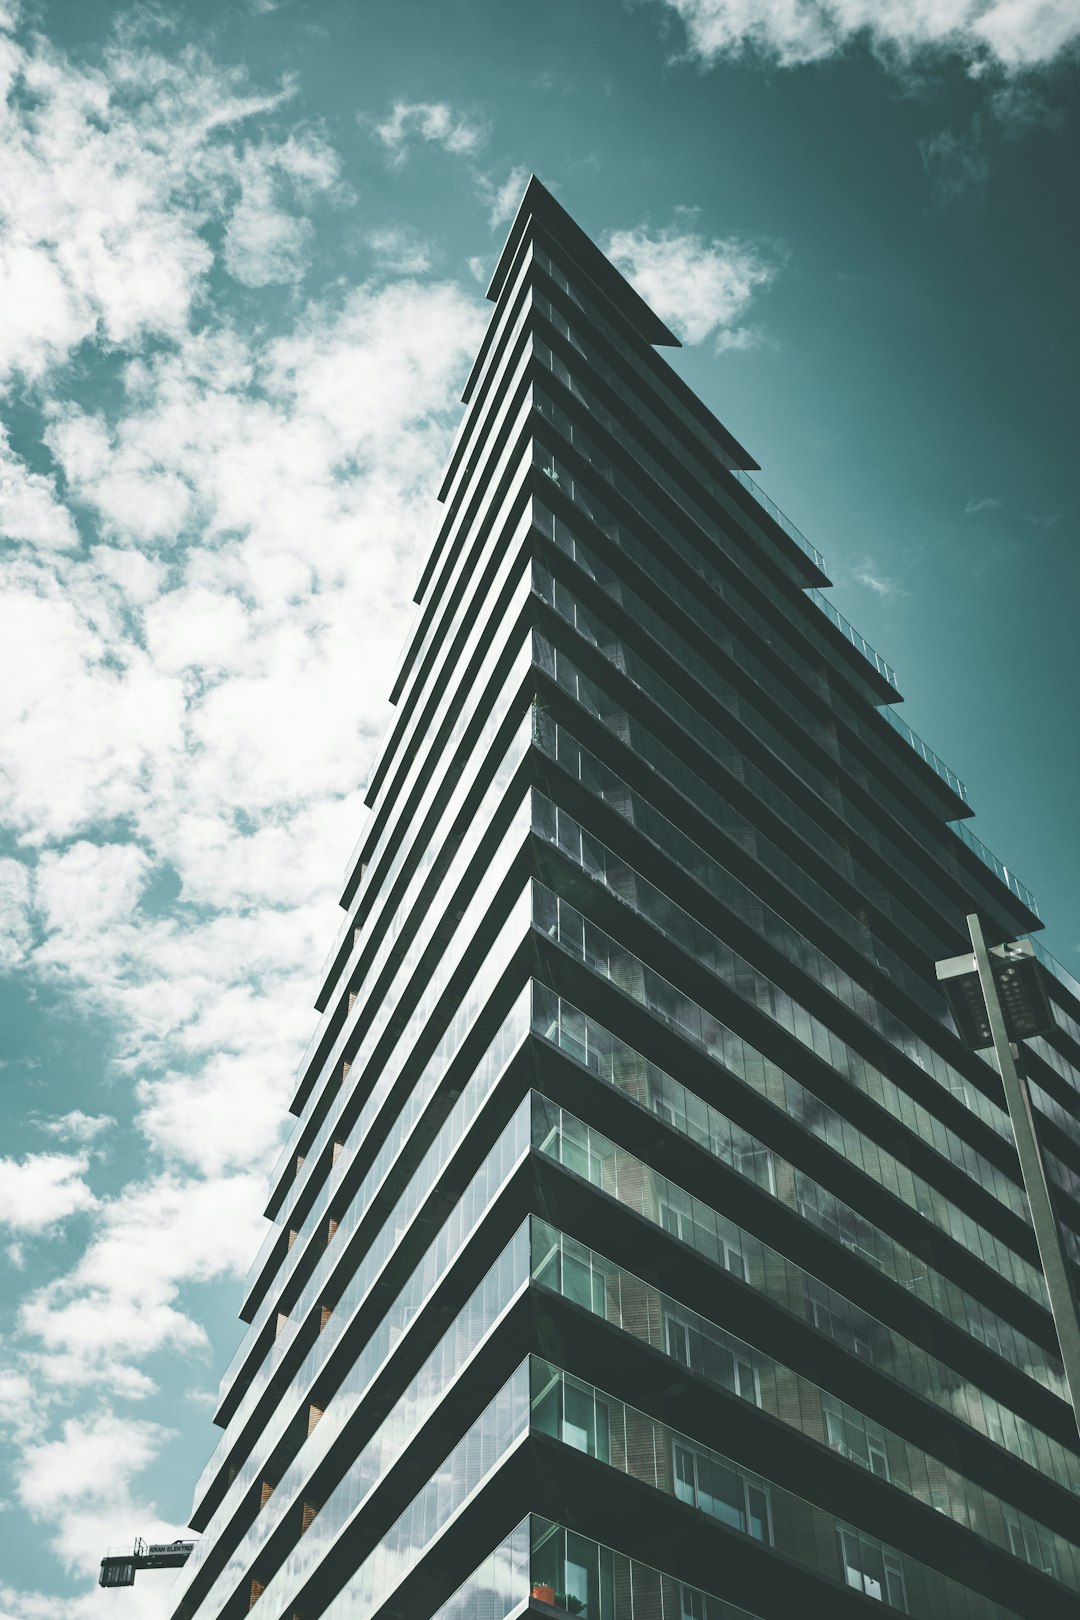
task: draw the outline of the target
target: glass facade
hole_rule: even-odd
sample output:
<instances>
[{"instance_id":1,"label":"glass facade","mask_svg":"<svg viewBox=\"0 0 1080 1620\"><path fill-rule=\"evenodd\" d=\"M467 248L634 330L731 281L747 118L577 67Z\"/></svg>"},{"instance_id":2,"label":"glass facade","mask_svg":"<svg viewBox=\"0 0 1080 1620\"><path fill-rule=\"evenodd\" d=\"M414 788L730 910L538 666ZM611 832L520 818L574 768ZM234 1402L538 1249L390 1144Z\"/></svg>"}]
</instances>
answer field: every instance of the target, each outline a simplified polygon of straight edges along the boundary
<instances>
[{"instance_id":1,"label":"glass facade","mask_svg":"<svg viewBox=\"0 0 1080 1620\"><path fill-rule=\"evenodd\" d=\"M937 1458L813 1382L575 1240L534 1219L532 1261L535 1280L646 1343L716 1387L728 1391L827 1446L832 1451L1039 1568L1050 1569L1069 1586L1080 1592L1080 1548L1011 1504L1005 1503Z\"/></svg>"},{"instance_id":2,"label":"glass facade","mask_svg":"<svg viewBox=\"0 0 1080 1620\"><path fill-rule=\"evenodd\" d=\"M531 1427L699 1512L726 1529L778 1551L920 1620L934 1620L943 1615L985 1616L985 1620L1019 1620L1016 1615L903 1552L864 1533L707 1446L536 1357L531 1363ZM577 1598L583 1613L604 1612L601 1584L591 1590L586 1571L579 1577L566 1567L564 1592Z\"/></svg>"},{"instance_id":3,"label":"glass facade","mask_svg":"<svg viewBox=\"0 0 1080 1620\"><path fill-rule=\"evenodd\" d=\"M532 181L494 275L492 323L465 389L465 411L440 494L445 510L419 581L417 619L392 684L396 713L368 780L369 819L345 870L342 922L321 970L317 1025L299 1066L290 1128L272 1177L268 1232L248 1274L241 1340L220 1385L217 1442L194 1491L195 1548L175 1583L175 1620L505 1620L528 1611L606 1620L767 1620L891 1611L930 1620L1065 1620L1080 1593L1080 1452L1002 1089L993 1064L962 1046L935 981L934 960L963 952L972 909L995 943L1039 926L1033 896L971 831L964 784L897 714L898 676L827 598L823 557L752 479L753 459L656 352L672 336L542 187ZM1026 1043L1025 1065L1067 1251L1080 1266L1080 987L1052 964L1054 1029Z\"/></svg>"},{"instance_id":4,"label":"glass facade","mask_svg":"<svg viewBox=\"0 0 1080 1620\"><path fill-rule=\"evenodd\" d=\"M760 1620L757 1616L644 1563L536 1515L531 1522L531 1595L540 1602L549 1603L555 1610L601 1620Z\"/></svg>"}]
</instances>

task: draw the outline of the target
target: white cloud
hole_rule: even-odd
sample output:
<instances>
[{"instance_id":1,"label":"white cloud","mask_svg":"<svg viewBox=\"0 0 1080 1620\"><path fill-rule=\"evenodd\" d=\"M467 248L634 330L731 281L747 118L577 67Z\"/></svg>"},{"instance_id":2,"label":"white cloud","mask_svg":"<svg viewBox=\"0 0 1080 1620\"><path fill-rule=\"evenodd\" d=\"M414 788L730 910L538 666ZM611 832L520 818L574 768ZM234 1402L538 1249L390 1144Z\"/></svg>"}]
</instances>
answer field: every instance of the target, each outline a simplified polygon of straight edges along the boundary
<instances>
[{"instance_id":1,"label":"white cloud","mask_svg":"<svg viewBox=\"0 0 1080 1620\"><path fill-rule=\"evenodd\" d=\"M1027 73L1021 76L998 77L991 87L988 104L994 127L1006 138L1017 138L1041 126L1060 132L1066 125L1065 113L1053 101L1050 91L1050 79Z\"/></svg>"},{"instance_id":2,"label":"white cloud","mask_svg":"<svg viewBox=\"0 0 1080 1620\"><path fill-rule=\"evenodd\" d=\"M78 546L79 536L71 515L57 497L55 481L52 477L31 471L22 459L13 453L5 429L0 424L0 540L26 542L48 549Z\"/></svg>"},{"instance_id":3,"label":"white cloud","mask_svg":"<svg viewBox=\"0 0 1080 1620\"><path fill-rule=\"evenodd\" d=\"M18 1487L21 1501L33 1513L52 1513L61 1502L77 1502L98 1498L120 1490L153 1459L163 1434L158 1425L146 1421L121 1423L105 1416L84 1421L70 1420L64 1424L62 1439L38 1446L29 1458Z\"/></svg>"},{"instance_id":4,"label":"white cloud","mask_svg":"<svg viewBox=\"0 0 1080 1620\"><path fill-rule=\"evenodd\" d=\"M249 285L296 278L302 267L309 226L294 209L335 185L337 164L322 138L304 130L242 149L230 136L257 115L274 111L291 95L291 85L271 95L252 94L241 69L220 69L201 53L190 50L169 58L127 44L112 48L99 68L76 68L43 42L27 50L9 40L0 45L0 70L8 92L0 117L0 137L6 158L0 172L0 214L6 222L0 256L0 382L15 372L38 379L89 339L125 346L148 334L183 335L213 259L202 229L215 219L226 225L225 265Z\"/></svg>"},{"instance_id":5,"label":"white cloud","mask_svg":"<svg viewBox=\"0 0 1080 1620\"><path fill-rule=\"evenodd\" d=\"M888 59L906 62L931 52L955 54L977 70L989 64L1008 71L1042 67L1074 48L1080 38L1080 20L1074 0L752 0L664 0L684 21L691 51L707 63L753 53L787 68L817 61L844 51L861 38Z\"/></svg>"},{"instance_id":6,"label":"white cloud","mask_svg":"<svg viewBox=\"0 0 1080 1620\"><path fill-rule=\"evenodd\" d=\"M269 182L249 187L233 212L225 233L225 265L235 278L253 288L300 279L305 267L306 251L314 234L309 221L274 207Z\"/></svg>"},{"instance_id":7,"label":"white cloud","mask_svg":"<svg viewBox=\"0 0 1080 1620\"><path fill-rule=\"evenodd\" d=\"M2 123L6 159L0 179L0 208L7 225L0 263L0 293L5 310L19 309L19 321L6 320L0 330L0 368L38 376L49 362L62 357L101 326L113 341L128 341L140 328L174 332L185 322L195 283L209 264L210 252L197 233L198 220L175 215L169 207L175 189L168 159L157 153L140 155L136 120L129 117L110 118L110 86L101 74L61 73L52 57L17 53L9 47L7 64L14 87L21 82L43 101L42 114L30 122L9 104ZM96 211L84 206L94 196Z\"/></svg>"},{"instance_id":8,"label":"white cloud","mask_svg":"<svg viewBox=\"0 0 1080 1620\"><path fill-rule=\"evenodd\" d=\"M479 150L486 140L486 131L478 124L458 113L446 102L413 103L399 100L394 103L388 118L374 127L374 135L387 150L392 162L397 165L405 162L410 145L418 141L436 145L452 155L467 156Z\"/></svg>"},{"instance_id":9,"label":"white cloud","mask_svg":"<svg viewBox=\"0 0 1080 1620\"><path fill-rule=\"evenodd\" d=\"M35 1410L35 1387L33 1381L25 1372L12 1367L0 1367L0 1428L19 1441L30 1440L39 1429L38 1416Z\"/></svg>"},{"instance_id":10,"label":"white cloud","mask_svg":"<svg viewBox=\"0 0 1080 1620\"><path fill-rule=\"evenodd\" d=\"M493 229L510 221L515 213L530 178L530 171L524 166L517 166L511 169L503 181L497 182L490 175L476 174L476 188L481 200L488 209L489 223Z\"/></svg>"},{"instance_id":11,"label":"white cloud","mask_svg":"<svg viewBox=\"0 0 1080 1620\"><path fill-rule=\"evenodd\" d=\"M163 566L159 561L133 549L121 549L105 546L96 546L89 552L90 573L101 581L102 589L108 593L115 591L116 598L127 607L138 610L153 600L162 587L165 571Z\"/></svg>"},{"instance_id":12,"label":"white cloud","mask_svg":"<svg viewBox=\"0 0 1080 1620\"><path fill-rule=\"evenodd\" d=\"M415 467L414 454L423 449L412 430L425 425L433 413L456 411L462 364L483 324L483 312L450 284L422 288L406 283L379 289L360 287L351 292L342 310L313 305L299 322L293 335L272 344L268 352L267 387L273 396L313 428L321 427L334 437L322 452L337 462L360 459L373 474L386 469L388 453L393 457L389 470L399 479L423 480L430 452L424 455L425 468Z\"/></svg>"},{"instance_id":13,"label":"white cloud","mask_svg":"<svg viewBox=\"0 0 1080 1620\"><path fill-rule=\"evenodd\" d=\"M6 1584L0 1584L0 1620L169 1620L176 1607L171 1592L174 1576L172 1571L140 1573L138 1588L100 1590L96 1585L74 1597L36 1591L17 1590ZM129 1526L134 1523L156 1539L170 1540L180 1533L179 1528L163 1526L154 1529L147 1518L131 1517L124 1502L100 1526L100 1545L131 1545L133 1537Z\"/></svg>"},{"instance_id":14,"label":"white cloud","mask_svg":"<svg viewBox=\"0 0 1080 1620\"><path fill-rule=\"evenodd\" d=\"M17 1232L39 1235L75 1213L92 1209L96 1203L94 1195L83 1178L88 1168L88 1158L83 1154L40 1153L27 1155L20 1160L9 1158L0 1159L0 1223Z\"/></svg>"},{"instance_id":15,"label":"white cloud","mask_svg":"<svg viewBox=\"0 0 1080 1620\"><path fill-rule=\"evenodd\" d=\"M971 32L977 40L984 42L994 57L1007 67L1012 69L1046 65L1074 47L1080 37L1080 17L1072 0L992 0L988 3L971 4Z\"/></svg>"},{"instance_id":16,"label":"white cloud","mask_svg":"<svg viewBox=\"0 0 1080 1620\"><path fill-rule=\"evenodd\" d=\"M115 1358L88 1357L83 1351L69 1352L55 1350L36 1354L24 1354L22 1363L33 1371L39 1407L45 1412L68 1405L81 1397L96 1404L104 1397L118 1397L124 1401L142 1400L159 1393L159 1385L139 1368Z\"/></svg>"},{"instance_id":17,"label":"white cloud","mask_svg":"<svg viewBox=\"0 0 1080 1620\"><path fill-rule=\"evenodd\" d=\"M1038 529L1050 529L1056 527L1060 520L1060 514L1056 512L1022 512L1017 514L1025 524Z\"/></svg>"},{"instance_id":18,"label":"white cloud","mask_svg":"<svg viewBox=\"0 0 1080 1620\"><path fill-rule=\"evenodd\" d=\"M0 970L10 968L22 960L32 939L31 916L31 874L27 864L18 860L3 856L0 860Z\"/></svg>"},{"instance_id":19,"label":"white cloud","mask_svg":"<svg viewBox=\"0 0 1080 1620\"><path fill-rule=\"evenodd\" d=\"M686 220L658 232L644 226L611 233L605 250L655 312L685 341L694 345L713 335L717 349L749 347L755 336L741 324L756 293L770 285L777 273L777 264L768 260L761 249L735 240L708 240L692 229Z\"/></svg>"},{"instance_id":20,"label":"white cloud","mask_svg":"<svg viewBox=\"0 0 1080 1620\"><path fill-rule=\"evenodd\" d=\"M990 177L990 158L985 143L982 120L977 117L968 129L959 133L947 128L920 139L917 143L925 172L930 180L933 199L938 208L946 208L954 204L977 200L985 190Z\"/></svg>"},{"instance_id":21,"label":"white cloud","mask_svg":"<svg viewBox=\"0 0 1080 1620\"><path fill-rule=\"evenodd\" d=\"M242 1277L260 1241L264 1225L259 1213L263 1183L251 1173L194 1182L166 1173L150 1181L128 1185L119 1196L102 1204L97 1230L77 1265L64 1277L37 1290L21 1306L21 1324L59 1364L51 1369L59 1382L66 1370L80 1383L95 1371L114 1376L120 1367L166 1348L189 1352L206 1344L205 1330L179 1303L181 1286L227 1276ZM137 1373L135 1393L146 1387Z\"/></svg>"},{"instance_id":22,"label":"white cloud","mask_svg":"<svg viewBox=\"0 0 1080 1620\"><path fill-rule=\"evenodd\" d=\"M62 1140L86 1144L93 1143L102 1135L116 1126L116 1120L110 1115L91 1115L78 1108L52 1118L39 1118L34 1121L41 1130Z\"/></svg>"},{"instance_id":23,"label":"white cloud","mask_svg":"<svg viewBox=\"0 0 1080 1620\"><path fill-rule=\"evenodd\" d=\"M148 606L144 619L144 631L151 656L158 667L173 674L195 666L206 676L233 667L250 634L249 613L241 598L232 594L214 592L204 586L186 585L163 594Z\"/></svg>"},{"instance_id":24,"label":"white cloud","mask_svg":"<svg viewBox=\"0 0 1080 1620\"><path fill-rule=\"evenodd\" d=\"M79 827L129 811L154 757L181 743L182 690L174 680L154 669L142 648L115 635L115 625L94 623L90 616L97 606L88 591L78 589L85 576L76 570L62 583L55 575L13 573L0 597L0 728L5 734L8 758L4 798L8 820L31 842L72 835Z\"/></svg>"},{"instance_id":25,"label":"white cloud","mask_svg":"<svg viewBox=\"0 0 1080 1620\"><path fill-rule=\"evenodd\" d=\"M895 580L882 572L870 558L866 558L854 567L853 572L855 580L880 598L901 596L905 593Z\"/></svg>"},{"instance_id":26,"label":"white cloud","mask_svg":"<svg viewBox=\"0 0 1080 1620\"><path fill-rule=\"evenodd\" d=\"M241 195L229 218L224 241L224 263L234 278L252 287L299 280L306 266L307 253L314 234L311 221L296 212L297 201L310 201L321 193L331 192L338 183L339 166L335 155L318 136L308 135L302 139L292 136L284 143L260 145L246 150L237 168Z\"/></svg>"},{"instance_id":27,"label":"white cloud","mask_svg":"<svg viewBox=\"0 0 1080 1620\"><path fill-rule=\"evenodd\" d=\"M36 901L48 931L62 931L66 936L87 935L95 937L109 925L128 918L144 887L150 863L146 853L133 844L98 844L80 840L61 853L45 852L37 866Z\"/></svg>"},{"instance_id":28,"label":"white cloud","mask_svg":"<svg viewBox=\"0 0 1080 1620\"><path fill-rule=\"evenodd\" d=\"M410 226L387 226L372 230L367 235L367 242L382 269L405 275L418 275L427 272L431 267L433 260L433 250L431 244L424 242Z\"/></svg>"},{"instance_id":29,"label":"white cloud","mask_svg":"<svg viewBox=\"0 0 1080 1620\"><path fill-rule=\"evenodd\" d=\"M965 515L976 516L991 512L999 512L1004 519L1022 523L1027 527L1039 530L1048 530L1054 528L1060 520L1060 514L1052 511L1038 512L1019 510L1006 504L1000 497L972 497L966 503L964 509Z\"/></svg>"},{"instance_id":30,"label":"white cloud","mask_svg":"<svg viewBox=\"0 0 1080 1620\"><path fill-rule=\"evenodd\" d=\"M151 1503L137 1503L132 1494L132 1483L154 1462L173 1432L157 1422L101 1412L66 1420L57 1439L33 1441L25 1447L17 1488L18 1501L32 1517L61 1526L51 1543L64 1566L71 1572L96 1573L103 1551L110 1545L132 1543L135 1528L153 1540L172 1539L183 1532L180 1527L161 1519ZM84 1609L76 1599L71 1607L74 1613L92 1612L96 1606L91 1598ZM33 1606L20 1612L34 1615Z\"/></svg>"},{"instance_id":31,"label":"white cloud","mask_svg":"<svg viewBox=\"0 0 1080 1620\"><path fill-rule=\"evenodd\" d=\"M250 1049L242 1053L223 1051L212 1054L195 1076L181 1070L142 1084L139 1089L143 1129L150 1142L169 1158L213 1175L251 1163L268 1164L272 1160L282 1116L290 1095L287 1077L279 1072L270 1085L263 1080L274 1055L267 1042L267 1050ZM228 1027L204 1027L201 1033L205 1045L216 1028L223 1047L230 1044ZM261 1002L224 1010L227 1017L261 1012ZM300 1002L303 992L298 983L289 987ZM245 1033L250 1018L240 1020Z\"/></svg>"}]
</instances>

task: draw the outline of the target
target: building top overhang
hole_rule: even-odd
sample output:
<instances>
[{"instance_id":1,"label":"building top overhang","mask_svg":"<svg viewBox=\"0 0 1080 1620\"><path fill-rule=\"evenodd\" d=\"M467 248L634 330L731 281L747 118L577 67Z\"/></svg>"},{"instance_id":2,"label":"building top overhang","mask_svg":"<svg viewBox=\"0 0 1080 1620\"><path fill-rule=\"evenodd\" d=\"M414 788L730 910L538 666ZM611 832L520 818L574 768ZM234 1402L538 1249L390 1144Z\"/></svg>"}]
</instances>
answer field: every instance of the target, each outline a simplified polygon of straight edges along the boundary
<instances>
[{"instance_id":1,"label":"building top overhang","mask_svg":"<svg viewBox=\"0 0 1080 1620\"><path fill-rule=\"evenodd\" d=\"M497 303L513 270L522 240L534 225L539 225L641 338L651 347L683 347L678 338L534 174L528 183L486 293L487 299ZM680 377L657 356L657 363L666 366L670 385L701 420L707 430L718 439L733 467L755 471L760 465ZM467 403L474 379L470 376L462 397Z\"/></svg>"},{"instance_id":2,"label":"building top overhang","mask_svg":"<svg viewBox=\"0 0 1080 1620\"><path fill-rule=\"evenodd\" d=\"M497 301L513 263L519 244L533 220L543 225L648 343L655 346L681 347L681 341L657 315L534 174L529 180L486 294L491 302Z\"/></svg>"}]
</instances>

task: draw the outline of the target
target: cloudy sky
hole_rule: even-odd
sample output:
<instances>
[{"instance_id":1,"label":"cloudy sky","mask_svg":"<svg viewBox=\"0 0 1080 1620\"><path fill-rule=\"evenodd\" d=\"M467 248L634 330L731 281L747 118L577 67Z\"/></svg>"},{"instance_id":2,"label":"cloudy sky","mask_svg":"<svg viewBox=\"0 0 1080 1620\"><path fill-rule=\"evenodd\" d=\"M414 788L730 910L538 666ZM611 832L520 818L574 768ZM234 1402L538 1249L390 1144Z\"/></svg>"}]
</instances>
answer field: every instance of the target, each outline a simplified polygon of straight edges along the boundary
<instances>
[{"instance_id":1,"label":"cloudy sky","mask_svg":"<svg viewBox=\"0 0 1080 1620\"><path fill-rule=\"evenodd\" d=\"M341 870L361 826L364 772L387 718L384 704L465 374L487 317L482 291L528 171L536 170L686 339L674 363L763 464L762 483L826 555L840 608L898 669L908 720L969 784L981 837L1037 891L1052 951L1080 971L1077 710L1077 150L1076 0L199 0L117 6L108 0L0 0L0 570L0 1016L3 1026L0 1276L2 1280L0 1620L156 1619L168 1612L168 1577L141 1577L134 1594L96 1592L96 1565L107 1544L176 1533L213 1442L211 1395L238 1339L239 1280L259 1242L264 1190L334 915Z\"/></svg>"}]
</instances>

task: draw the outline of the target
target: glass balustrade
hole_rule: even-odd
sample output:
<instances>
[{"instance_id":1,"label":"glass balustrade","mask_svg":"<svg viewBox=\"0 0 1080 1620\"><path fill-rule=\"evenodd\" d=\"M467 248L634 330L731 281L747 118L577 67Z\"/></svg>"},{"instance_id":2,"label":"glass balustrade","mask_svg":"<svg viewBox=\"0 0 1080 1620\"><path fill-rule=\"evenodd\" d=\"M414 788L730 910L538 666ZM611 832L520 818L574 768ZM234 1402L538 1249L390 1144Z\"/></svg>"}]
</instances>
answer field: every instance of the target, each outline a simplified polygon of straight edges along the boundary
<instances>
[{"instance_id":1,"label":"glass balustrade","mask_svg":"<svg viewBox=\"0 0 1080 1620\"><path fill-rule=\"evenodd\" d=\"M264 1581L267 1610L285 1610L346 1531L367 1500L436 1409L492 1329L529 1280L528 1225L523 1225L479 1284L389 1412L364 1442L362 1434L350 1433L347 1462L341 1477L321 1502L301 1537L287 1550L271 1580ZM208 1613L220 1612L276 1530L304 1504L304 1492L317 1466L326 1459L335 1441L340 1441L366 1390L371 1387L373 1358L368 1349L324 1413L306 1444L285 1472L203 1600ZM417 1312L413 1304L409 1315L399 1311L388 1338L396 1354Z\"/></svg>"},{"instance_id":2,"label":"glass balustrade","mask_svg":"<svg viewBox=\"0 0 1080 1620\"><path fill-rule=\"evenodd\" d=\"M436 1469L432 1478L374 1549L323 1612L321 1620L368 1620L396 1589L458 1508L508 1457L529 1432L529 1374L527 1361L517 1370L473 1426ZM270 1610L269 1620L285 1620L284 1612Z\"/></svg>"},{"instance_id":3,"label":"glass balustrade","mask_svg":"<svg viewBox=\"0 0 1080 1620\"><path fill-rule=\"evenodd\" d=\"M452 1155L464 1133L529 1029L528 1000L522 995L516 1003L377 1234L343 1292L333 1298L330 1284L335 1268L347 1251L348 1241L369 1205L372 1192L386 1174L382 1166L373 1166L368 1180L343 1216L333 1242L306 1283L304 1293L294 1306L296 1324L305 1321L327 1294L333 1299L333 1313L312 1345L286 1391L282 1390L275 1409L253 1442L255 1449L242 1466L250 1471L258 1468L299 1410L302 1395L321 1368L344 1327L365 1299ZM270 1382L270 1373L263 1372L255 1378L233 1414L196 1486L195 1508L218 1477ZM520 900L515 926L527 916L528 894ZM229 1486L234 1502L243 1492Z\"/></svg>"},{"instance_id":4,"label":"glass balustrade","mask_svg":"<svg viewBox=\"0 0 1080 1620\"><path fill-rule=\"evenodd\" d=\"M972 1620L1020 1620L1017 1616L900 1550L870 1536L760 1474L538 1357L531 1357L531 1427L697 1511L726 1529L772 1548L827 1579L853 1587L918 1620L940 1620L943 1615L962 1614ZM599 1582L594 1586L566 1566L563 1556L561 1590L578 1601L573 1611L590 1619L594 1609L602 1616L604 1603ZM550 1540L534 1548L533 1573L545 1587L559 1574L557 1538L551 1563L545 1564L544 1551Z\"/></svg>"},{"instance_id":5,"label":"glass balustrade","mask_svg":"<svg viewBox=\"0 0 1080 1620\"><path fill-rule=\"evenodd\" d=\"M1080 1590L1080 1548L1041 1523L827 1390L538 1217L533 1217L532 1247L534 1279L668 1357L711 1384L755 1406L840 1455L859 1468L952 1519L994 1545L1044 1571L1074 1590Z\"/></svg>"},{"instance_id":6,"label":"glass balustrade","mask_svg":"<svg viewBox=\"0 0 1080 1620\"><path fill-rule=\"evenodd\" d=\"M1028 1224L1031 1220L1022 1188L897 1085L891 1079L798 1002L696 921L616 859L627 882L612 885L620 901L649 921L757 1011L764 1014L827 1065L902 1122L938 1153ZM676 1022L687 1027L699 1045L702 1009L566 901L559 900L559 917L565 913L565 927L555 918L559 941L606 977L613 977L611 962L621 962L616 979L621 984L631 961L639 971L639 983L652 985L651 999L659 1007L686 1007ZM607 853L598 840L589 839L578 858L583 870L602 879ZM980 1116L994 1106L978 1091L970 1101L958 1090L952 1094ZM724 1027L715 1020L714 1042L722 1048ZM927 1046L936 1068L948 1071L948 1065ZM949 1090L947 1074L934 1076ZM650 900L659 895L655 910Z\"/></svg>"},{"instance_id":7,"label":"glass balustrade","mask_svg":"<svg viewBox=\"0 0 1080 1620\"><path fill-rule=\"evenodd\" d=\"M905 1248L869 1220L594 1021L540 984L533 984L533 1030L665 1122L795 1212L853 1254L982 1343L997 1346L1002 1357L1064 1399L1068 1395L1060 1361L919 1256ZM828 1111L800 1108L797 1096L791 1113L838 1152L864 1170L877 1165L882 1184L925 1217L949 1232L956 1226L956 1215L917 1177L910 1186L905 1167Z\"/></svg>"},{"instance_id":8,"label":"glass balustrade","mask_svg":"<svg viewBox=\"0 0 1080 1620\"><path fill-rule=\"evenodd\" d=\"M341 1255L344 1242L365 1215L415 1125L436 1091L518 944L528 919L528 901L523 898L515 907L453 1015L435 1051L396 1114L357 1191L344 1209L337 1210L338 1225L329 1246L316 1260L315 1267L325 1279ZM218 1399L222 1401L276 1311L297 1309L296 1303L285 1305L295 1274L311 1261L311 1242L326 1245L326 1228L319 1224L361 1154L369 1155L377 1138L377 1124L412 1048L407 1032L394 1055L385 1063L352 1124L342 1128L341 1152L328 1170L294 1243L288 1248L220 1383ZM341 1090L304 1162L314 1167L338 1126L350 1093ZM292 1199L269 1232L250 1274L256 1275L289 1217Z\"/></svg>"},{"instance_id":9,"label":"glass balustrade","mask_svg":"<svg viewBox=\"0 0 1080 1620\"><path fill-rule=\"evenodd\" d=\"M818 1329L849 1353L867 1361L1076 1494L1080 1494L1080 1456L1043 1433L929 1353L791 1261L573 1115L534 1092L534 1141L540 1150L780 1306Z\"/></svg>"},{"instance_id":10,"label":"glass balustrade","mask_svg":"<svg viewBox=\"0 0 1080 1620\"><path fill-rule=\"evenodd\" d=\"M476 781L468 776L446 808L442 820L442 835L428 841L398 907L385 928L384 937L366 971L356 998L370 1002L380 971L420 933L428 942L438 923L446 927L445 909L491 824L507 802L507 789L532 743L531 715L525 714L478 804L473 807L464 830L450 831ZM288 1225L309 1180L297 1171L274 1215L275 1227L268 1233L248 1273L257 1277L283 1227ZM415 909L435 861L449 852L451 857L440 879L437 893L428 897L429 908L425 913ZM314 1141L304 1154L304 1165L316 1166L319 1154L329 1141L329 1115L322 1123Z\"/></svg>"},{"instance_id":11,"label":"glass balustrade","mask_svg":"<svg viewBox=\"0 0 1080 1620\"><path fill-rule=\"evenodd\" d=\"M803 731L819 745L817 758L810 748L795 753L787 736L695 650L657 617L652 609L623 582L618 599L635 621L652 629L652 642L677 661L727 714L758 744L765 743L774 756L798 776L803 788L833 815L838 814L871 848L886 856L921 895L927 889L927 859L945 871L952 882L970 888L970 877L953 855L948 838L938 844L924 823L894 794L883 800L881 787L821 721L802 715ZM745 749L707 719L700 701L688 699L662 676L651 661L627 643L605 615L584 604L566 582L557 578L539 561L533 567L536 592L586 642L721 760L733 759L738 770L745 755ZM842 763L845 775L883 805L888 816L872 817L836 779L835 766ZM914 860L907 852L909 840L919 852Z\"/></svg>"},{"instance_id":12,"label":"glass balustrade","mask_svg":"<svg viewBox=\"0 0 1080 1620\"><path fill-rule=\"evenodd\" d=\"M515 1530L492 1550L472 1574L432 1616L430 1620L503 1620L514 1611L520 1609L530 1594L530 1521L527 1517Z\"/></svg>"},{"instance_id":13,"label":"glass balustrade","mask_svg":"<svg viewBox=\"0 0 1080 1620\"><path fill-rule=\"evenodd\" d=\"M432 943L426 932L414 939L389 985L383 990L371 1021L367 1023L358 1046L351 1052L347 1074L343 1074L342 1066L363 1012L370 1011L360 999L353 1006L320 1068L320 1082L293 1128L291 1138L279 1159L279 1177L289 1162L304 1153L316 1101L334 1086L326 1114L316 1130L325 1144L330 1114L339 1113L355 1098L367 1067L389 1033L394 1017L403 1023L404 1031L394 1044L402 1062L419 1034L430 1027L436 1006L473 943L476 930L487 922L490 905L513 860L516 846L529 834L529 808L526 800L513 818L461 918L446 941L442 957L426 978L414 984L418 964ZM319 1159L308 1154L296 1174L306 1177ZM415 990L419 998L408 1014L401 1012L402 1001L407 1007Z\"/></svg>"}]
</instances>

